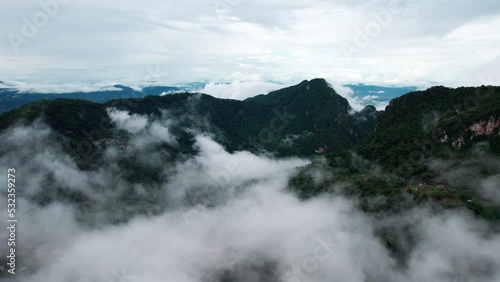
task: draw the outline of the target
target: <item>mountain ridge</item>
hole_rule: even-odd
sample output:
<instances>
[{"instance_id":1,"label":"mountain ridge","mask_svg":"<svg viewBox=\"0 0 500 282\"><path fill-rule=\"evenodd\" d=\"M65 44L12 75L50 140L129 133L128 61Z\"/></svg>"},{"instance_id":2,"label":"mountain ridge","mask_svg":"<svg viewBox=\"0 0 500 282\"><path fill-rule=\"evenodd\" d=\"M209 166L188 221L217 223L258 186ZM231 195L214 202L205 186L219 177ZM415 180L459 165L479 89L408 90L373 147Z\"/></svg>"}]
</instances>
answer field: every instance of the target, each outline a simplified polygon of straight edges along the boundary
<instances>
[{"instance_id":1,"label":"mountain ridge","mask_svg":"<svg viewBox=\"0 0 500 282\"><path fill-rule=\"evenodd\" d=\"M310 81L305 80L299 84L243 101L217 98L206 94L183 93L161 96L147 96L143 98L130 98L113 100L100 104L83 102L83 100L69 100L61 99L50 101L39 101L3 114L0 118L0 129L4 129L10 125L24 119L31 123L36 117L44 116L46 121L65 135L71 134L63 130L66 123L78 124L87 131L86 121L67 111L57 112L56 108L64 108L66 103L73 109L78 102L84 107L92 108L94 113L93 123L97 124L97 119L111 122L105 114L105 108L114 108L135 114L159 117L165 110L177 117L183 117L182 127L196 126L200 131L213 133L230 151L239 150L265 150L282 155L296 155L307 156L315 153L317 149L326 147L333 151L351 148L373 130L376 114L365 112L351 114L352 109L347 100L339 95L322 79L314 79ZM79 141L86 139L81 133L73 132L74 140ZM202 119L207 120L211 126L203 125Z\"/></svg>"}]
</instances>

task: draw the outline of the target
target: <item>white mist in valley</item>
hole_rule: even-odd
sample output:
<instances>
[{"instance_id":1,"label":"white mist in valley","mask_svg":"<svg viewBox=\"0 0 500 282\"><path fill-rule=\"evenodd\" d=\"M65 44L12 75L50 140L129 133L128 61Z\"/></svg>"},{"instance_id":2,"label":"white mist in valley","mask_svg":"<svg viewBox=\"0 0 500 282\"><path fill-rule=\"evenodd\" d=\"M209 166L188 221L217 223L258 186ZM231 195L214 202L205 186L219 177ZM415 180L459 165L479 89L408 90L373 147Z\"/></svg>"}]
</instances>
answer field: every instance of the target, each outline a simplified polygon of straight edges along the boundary
<instances>
[{"instance_id":1,"label":"white mist in valley","mask_svg":"<svg viewBox=\"0 0 500 282\"><path fill-rule=\"evenodd\" d=\"M175 281L180 282L211 281L305 281L409 281L413 282L472 281L500 281L500 236L491 231L488 224L465 212L438 212L424 207L389 217L380 218L360 211L354 200L335 193L303 201L287 188L289 178L310 161L297 158L282 159L245 152L228 152L208 135L198 134L195 140L196 155L178 159L173 163L163 163L164 156L155 150L156 145L166 143L175 148L178 142L169 127L174 121L167 118L156 120L111 109L107 112L116 125L131 135L126 151L115 147L107 148L97 169L81 170L56 139L54 133L40 121L28 126L19 125L3 133L0 151L0 167L16 167L19 186L18 276L6 277L5 281L61 282L74 281L137 281L146 282ZM411 224L414 237L404 263L398 262L375 230L380 226L398 227ZM131 155L141 164L157 170L163 183L149 185L130 181L123 175L118 164ZM70 202L56 198L48 202L35 203L34 197L50 187L62 187L92 201L93 205L86 207L82 220L82 211ZM129 191L148 198L153 190L156 206L140 206L147 212L137 213L123 206L116 210L107 208L125 204L114 199ZM114 223L110 218L116 213L131 214L127 220ZM0 201L6 202L6 196L2 191ZM6 183L5 175L0 175L0 182ZM0 246L0 252L5 253L7 246ZM0 213L7 214L3 204ZM486 185L495 180L485 180Z\"/></svg>"}]
</instances>

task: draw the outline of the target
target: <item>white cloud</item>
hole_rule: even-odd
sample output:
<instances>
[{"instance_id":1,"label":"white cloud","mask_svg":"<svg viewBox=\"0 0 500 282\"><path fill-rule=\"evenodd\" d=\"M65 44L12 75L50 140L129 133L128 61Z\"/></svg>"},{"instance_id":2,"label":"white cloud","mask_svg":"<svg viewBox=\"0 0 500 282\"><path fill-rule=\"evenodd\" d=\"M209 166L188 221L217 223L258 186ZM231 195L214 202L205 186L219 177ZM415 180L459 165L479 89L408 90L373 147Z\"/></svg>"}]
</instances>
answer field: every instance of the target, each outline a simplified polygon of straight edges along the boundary
<instances>
[{"instance_id":1,"label":"white cloud","mask_svg":"<svg viewBox=\"0 0 500 282\"><path fill-rule=\"evenodd\" d=\"M280 84L264 82L260 81L253 81L245 82L235 81L231 83L208 83L200 92L204 93L209 94L216 97L241 100L261 94L266 94L274 90L277 90L284 87L284 86Z\"/></svg>"},{"instance_id":2,"label":"white cloud","mask_svg":"<svg viewBox=\"0 0 500 282\"><path fill-rule=\"evenodd\" d=\"M363 109L365 107L362 102L359 98L353 96L354 92L350 87L339 84L335 82L335 78L327 80L330 85L336 92L336 93L345 98L346 98L350 105L355 111L359 111Z\"/></svg>"},{"instance_id":3,"label":"white cloud","mask_svg":"<svg viewBox=\"0 0 500 282\"><path fill-rule=\"evenodd\" d=\"M141 116L134 114L131 115L127 112L114 109L108 109L108 114L111 119L118 127L118 128L123 129L133 134L139 133L141 131L146 128L148 121L146 117Z\"/></svg>"},{"instance_id":4,"label":"white cloud","mask_svg":"<svg viewBox=\"0 0 500 282\"><path fill-rule=\"evenodd\" d=\"M169 128L172 121L168 119L168 112L163 112L162 118L158 120L156 119L149 120L148 117L135 114L131 114L127 111L123 111L112 108L108 108L107 111L111 121L115 123L119 129L123 129L130 133L135 135L131 142L130 140L131 145L137 148L142 149L146 146L153 144L163 143L167 143L171 145L176 145L177 143L174 136L171 133Z\"/></svg>"},{"instance_id":5,"label":"white cloud","mask_svg":"<svg viewBox=\"0 0 500 282\"><path fill-rule=\"evenodd\" d=\"M288 83L328 74L337 77L337 83L356 83L422 85L437 83L452 85L463 83L479 84L478 79L462 80L468 70L478 68L497 58L500 39L497 29L500 19L500 3L495 0L483 0L480 5L470 1L399 1L403 12L393 15L376 36L370 36L369 45L350 58L345 58L340 49L341 44L355 40L357 31L377 22L374 14L388 9L390 1L306 1L302 0L286 1L230 1L222 0L208 1L180 0L168 1L150 0L139 2L129 0L91 1L72 1L61 7L44 27L15 53L8 39L0 42L0 80L13 80L27 82L50 80L54 83L82 81L127 81L138 85L151 77L148 68L160 67L161 71L155 74L155 81L170 84L194 81L212 81L216 82L239 81L273 81ZM7 1L0 13L0 26L6 38L9 32L21 33L24 17L31 19L40 9L38 2L22 1ZM492 83L500 83L494 75Z\"/></svg>"},{"instance_id":6,"label":"white cloud","mask_svg":"<svg viewBox=\"0 0 500 282\"><path fill-rule=\"evenodd\" d=\"M362 100L367 101L374 100L379 98L379 96L373 95L367 95L363 97L362 96Z\"/></svg>"},{"instance_id":7,"label":"white cloud","mask_svg":"<svg viewBox=\"0 0 500 282\"><path fill-rule=\"evenodd\" d=\"M490 225L457 208L447 212L423 207L389 216L371 216L358 209L355 202L334 194L303 201L287 189L288 180L298 166L306 165L309 161L298 159L276 159L244 152L229 153L207 136L196 136L197 155L184 157L177 163L158 162L155 169L168 176L159 186L143 187L122 179L117 164L121 156L102 160L96 170L81 170L53 139L50 129L37 123L33 126L15 127L1 134L0 165L7 167L16 166L18 177L24 193L18 193L20 226L18 256L23 258L23 270L18 269L17 280L29 282L42 281L146 281L223 281L229 274L237 281L266 281L261 275L273 275L279 281L362 281L414 282L469 281L494 282L500 279L500 237ZM87 216L102 219L117 213L116 199L109 196L122 188L128 193L148 189L171 195L164 211L154 216L129 215L128 221L118 225L106 224L95 226L86 226L77 215L81 210L55 199L43 206L32 202L33 193L63 185L70 191L81 191L99 201L88 207ZM396 240L408 245L404 261L399 263L378 234L381 227L394 233ZM122 112L113 112L114 120L119 121L127 128L130 121L148 119ZM160 152L134 148L145 162L156 159ZM130 126L134 129L141 128L132 138L149 137L148 126ZM96 212L100 204L111 211L107 214ZM484 185L494 185L496 180L486 179ZM6 202L6 193L0 193L0 201ZM0 181L6 183L6 174L0 174ZM7 214L6 206L1 206L0 212ZM4 254L7 246L2 244L0 250ZM124 208L135 207L127 201Z\"/></svg>"},{"instance_id":8,"label":"white cloud","mask_svg":"<svg viewBox=\"0 0 500 282\"><path fill-rule=\"evenodd\" d=\"M58 83L54 81L50 82L27 82L19 81L5 80L3 84L0 86L19 90L19 92L24 93L43 93L41 94L50 93L63 93L82 92L86 93L90 92L103 91L122 91L124 89L111 86L116 83L110 82L90 83L88 82Z\"/></svg>"}]
</instances>

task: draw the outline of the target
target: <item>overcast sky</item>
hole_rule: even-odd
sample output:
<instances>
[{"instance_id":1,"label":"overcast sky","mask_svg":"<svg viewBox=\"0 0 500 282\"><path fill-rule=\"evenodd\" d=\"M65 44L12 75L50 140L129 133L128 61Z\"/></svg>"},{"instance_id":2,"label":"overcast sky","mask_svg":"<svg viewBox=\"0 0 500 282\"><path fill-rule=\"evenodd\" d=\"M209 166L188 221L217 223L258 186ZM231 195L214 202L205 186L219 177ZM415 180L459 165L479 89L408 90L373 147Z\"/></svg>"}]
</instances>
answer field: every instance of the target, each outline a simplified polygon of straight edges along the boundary
<instances>
[{"instance_id":1,"label":"overcast sky","mask_svg":"<svg viewBox=\"0 0 500 282\"><path fill-rule=\"evenodd\" d=\"M494 84L500 84L500 76L498 71L500 38L500 0L400 0L363 1L359 0L112 0L105 1L89 0L2 1L0 12L0 31L3 35L0 44L0 80L33 83L63 83L114 82L128 84L171 84L195 81L257 83L262 88L263 83L276 82L287 84L322 76L338 84L353 83L366 83L382 85L421 85L443 84L448 86Z\"/></svg>"}]
</instances>

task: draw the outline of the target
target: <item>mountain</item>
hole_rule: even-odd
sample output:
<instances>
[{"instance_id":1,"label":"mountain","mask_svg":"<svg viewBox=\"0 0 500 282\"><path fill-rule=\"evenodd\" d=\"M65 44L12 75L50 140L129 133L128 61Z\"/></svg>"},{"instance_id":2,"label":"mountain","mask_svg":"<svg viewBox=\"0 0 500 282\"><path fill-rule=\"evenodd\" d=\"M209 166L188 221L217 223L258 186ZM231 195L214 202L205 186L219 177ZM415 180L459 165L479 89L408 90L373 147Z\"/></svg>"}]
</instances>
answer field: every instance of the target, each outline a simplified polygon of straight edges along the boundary
<instances>
[{"instance_id":1,"label":"mountain","mask_svg":"<svg viewBox=\"0 0 500 282\"><path fill-rule=\"evenodd\" d=\"M374 129L377 112L373 107L368 107L364 110L354 114L347 100L339 95L322 79L313 79L294 86L242 101L215 98L209 95L185 93L161 96L156 95L138 99L119 99L99 104L81 100L58 99L53 101L38 101L7 113L0 117L0 130L22 120L30 122L41 116L50 126L63 136L70 139L73 143L88 139L84 133L89 132L101 122L110 123L106 108L114 108L135 114L146 115L152 118L160 118L165 110L178 120L176 127L179 131L187 127L214 134L216 140L225 145L229 151L248 150L255 151L263 149L284 156L307 156L315 154L316 149L320 152L335 151L352 148L369 134ZM109 95L132 94L133 89L117 86L124 90ZM163 88L153 88L145 90L157 92L167 90ZM113 130L104 130L103 138L111 135ZM94 143L101 140L90 140Z\"/></svg>"},{"instance_id":2,"label":"mountain","mask_svg":"<svg viewBox=\"0 0 500 282\"><path fill-rule=\"evenodd\" d=\"M385 257L397 280L426 252L434 258L438 247L458 251L445 266L458 262L457 268L465 268L458 278L473 270L488 278L498 274L491 271L497 258L483 255L497 255L492 246L498 246L500 211L500 162L498 144L500 133L500 87L456 88L436 87L407 94L392 101L383 113L369 105L358 113L322 79L313 79L276 91L241 101L216 98L205 94L183 93L119 99L98 103L80 99L39 100L0 115L0 163L15 169L17 194L29 223L22 228L30 228L15 256L23 260L28 275L45 275L45 260L50 256L63 263L72 251L80 254L89 237L107 244L93 244L97 254L108 245L116 244L116 249L137 244L144 235L162 237L154 241L152 247L170 246L163 253L170 254L178 245L169 242L185 239L185 246L201 241L189 253L201 254L198 249L207 244L203 260L214 262L212 271L198 281L247 281L249 276L256 281L282 281L282 253L296 249L297 242L313 241L298 258L311 258L311 251L326 244L333 254L369 242L361 248L354 248L360 257L344 265L354 265L371 250L381 250L365 258L368 268L373 269L374 281L388 281L377 265L373 268L373 261ZM479 246L492 251L473 253L477 268L462 265L464 236L471 237L474 231L475 242L466 244L467 250L476 250ZM114 280L107 267L89 280L96 281ZM39 233L55 241L54 245L40 247ZM241 240L255 233L251 243L242 245L250 252L242 255ZM130 241L123 241L123 236L120 230L133 230ZM31 281L52 281L52 277L36 276ZM53 232L45 226L57 221L59 229ZM75 241L65 246L60 233ZM130 255L131 266L137 261L136 255L144 249ZM273 247L288 240L279 253ZM59 281L74 278L73 271ZM231 243L219 248L223 240ZM72 269L75 259L65 268ZM449 277L456 278L454 268ZM226 232L228 240L220 236ZM436 277L443 278L441 270ZM5 256L0 262L7 263Z\"/></svg>"},{"instance_id":3,"label":"mountain","mask_svg":"<svg viewBox=\"0 0 500 282\"><path fill-rule=\"evenodd\" d=\"M168 86L154 86L146 87L139 91L133 89L129 87L121 85L113 85L111 90L109 89L99 91L87 92L77 92L56 94L44 93L20 93L19 90L12 88L0 88L0 114L39 100L70 99L83 99L97 103L101 103L115 99L132 98L141 98L150 95L159 95L163 93L175 92L182 89L178 87Z\"/></svg>"},{"instance_id":4,"label":"mountain","mask_svg":"<svg viewBox=\"0 0 500 282\"><path fill-rule=\"evenodd\" d=\"M98 103L103 103L115 99L134 98L138 98L182 92L192 92L204 88L208 82L194 82L185 84L181 86L148 86L138 90L122 85L111 85L98 90L87 92L78 91L65 93L37 93L37 89L33 89L26 91L21 91L13 87L9 87L0 80L0 114L14 109L26 104L40 100L50 100L62 98L65 99L82 99ZM415 90L415 87L387 87L359 84L354 85L344 85L353 90L352 97L359 105L374 105L380 108L385 106L389 100Z\"/></svg>"},{"instance_id":5,"label":"mountain","mask_svg":"<svg viewBox=\"0 0 500 282\"><path fill-rule=\"evenodd\" d=\"M478 144L485 144L486 151L496 154L500 154L500 87L463 87L454 89L440 86L423 91L417 91L392 100L387 108L379 117L375 133L367 138L359 147L358 151L361 155L378 162L389 168L395 168L411 161L413 166L431 156L447 157L451 155L464 154L472 149Z\"/></svg>"},{"instance_id":6,"label":"mountain","mask_svg":"<svg viewBox=\"0 0 500 282\"><path fill-rule=\"evenodd\" d=\"M353 152L334 153L325 155L327 162L326 169L331 177L315 182L312 172L325 167L321 161L315 162L289 181L291 188L305 198L331 192L331 187L342 186L343 193L355 195L363 200L362 205L365 210L373 212L385 212L389 210L400 212L423 202L430 202L438 206L452 208L466 207L474 212L478 216L492 220L500 220L500 208L498 201L500 181L500 87L491 86L450 88L439 86L423 91L415 91L392 100L386 110L378 114L374 132L356 146ZM377 204L366 200L375 197L381 197L387 199Z\"/></svg>"},{"instance_id":7,"label":"mountain","mask_svg":"<svg viewBox=\"0 0 500 282\"><path fill-rule=\"evenodd\" d=\"M352 147L369 134L373 130L373 126L370 122L376 120L376 115L366 110L357 115L352 114L353 110L346 99L337 94L334 89L330 87L324 79L314 79L310 81L304 81L297 85L272 92L266 95L261 95L245 100L246 102L270 108L274 111L285 110L293 115L289 123L284 129L283 134L277 133L283 140L293 140L294 147L302 148L301 154L311 152L320 147L334 151Z\"/></svg>"},{"instance_id":8,"label":"mountain","mask_svg":"<svg viewBox=\"0 0 500 282\"><path fill-rule=\"evenodd\" d=\"M99 103L78 99L39 100L0 115L0 132L10 136L20 136L11 130L35 132L33 137L50 133L47 143L37 144L34 148L22 146L19 150L26 151L27 158L34 152L44 151L51 146L51 154L57 155L58 160L65 160L70 169L92 174L103 170L103 164L117 176L110 188L91 185L97 191L109 189L119 191L119 197L104 207L81 191L74 191L67 184L49 185L54 177L53 172L48 171L39 177L44 189L39 190L31 199L42 207L58 201L74 204L81 215L78 220L90 225L95 224L95 220L87 218L89 207L99 206L111 222L118 223L127 221L135 214L156 214L168 207L164 195L158 195L162 190L162 184L173 180L171 173L165 173L166 169L196 156L200 149L197 145L200 136L206 135L221 145L230 153L237 155L245 151L291 157L307 157L351 149L373 131L378 113L372 106L358 113L353 112L348 102L327 85L324 79L313 79L266 95L243 101L216 98L205 94L179 93L170 95L120 99ZM212 192L201 189L201 195L195 193L188 198L193 204L211 198ZM119 123L128 119L132 130L127 130ZM133 133L136 126L143 126L142 132ZM124 181L130 184L123 189L120 184ZM141 193L137 191L138 186L144 187ZM154 145L148 146L149 140L153 140ZM168 142L168 136L176 136ZM111 158L109 153L117 154ZM114 112L114 120L110 119Z\"/></svg>"}]
</instances>

